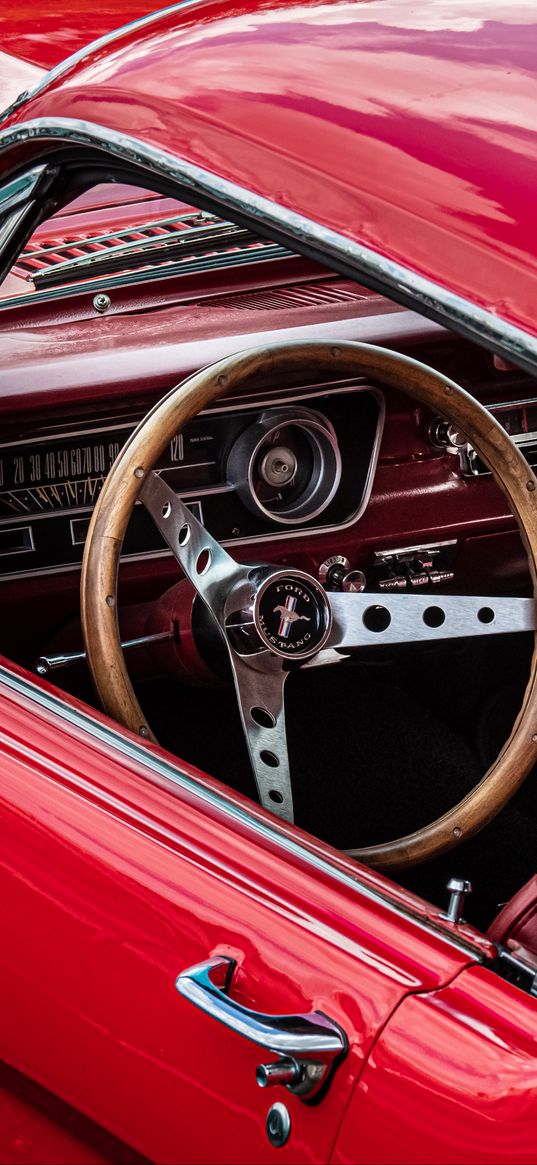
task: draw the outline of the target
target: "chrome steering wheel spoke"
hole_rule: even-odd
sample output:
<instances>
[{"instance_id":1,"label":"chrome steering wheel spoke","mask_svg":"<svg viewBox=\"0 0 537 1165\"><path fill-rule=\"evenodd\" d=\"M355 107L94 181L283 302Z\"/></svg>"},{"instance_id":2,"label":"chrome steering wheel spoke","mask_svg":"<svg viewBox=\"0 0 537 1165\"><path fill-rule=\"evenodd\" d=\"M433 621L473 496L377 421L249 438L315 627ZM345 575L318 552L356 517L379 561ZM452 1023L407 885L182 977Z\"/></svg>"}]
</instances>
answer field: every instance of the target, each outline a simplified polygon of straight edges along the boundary
<instances>
[{"instance_id":1,"label":"chrome steering wheel spoke","mask_svg":"<svg viewBox=\"0 0 537 1165\"><path fill-rule=\"evenodd\" d=\"M163 480L157 473L151 471L140 495L141 500L185 574L218 622L224 629L224 609L226 598L231 588L247 579L248 571L246 567L238 564L208 532L182 500Z\"/></svg>"},{"instance_id":2,"label":"chrome steering wheel spoke","mask_svg":"<svg viewBox=\"0 0 537 1165\"><path fill-rule=\"evenodd\" d=\"M534 599L528 598L426 594L375 594L363 592L359 593L331 593L329 597L332 615L332 628L326 650L310 662L311 666L333 661L334 652L352 648L388 645L496 634L534 631L537 625L537 605Z\"/></svg>"},{"instance_id":3,"label":"chrome steering wheel spoke","mask_svg":"<svg viewBox=\"0 0 537 1165\"><path fill-rule=\"evenodd\" d=\"M230 594L252 591L251 568L238 564L205 529L184 503L156 472L151 472L141 494L142 501L185 574L203 600L219 626L228 649L245 738L261 804L270 811L288 821L293 821L293 805L286 736L283 693L286 674L282 662L258 641L251 653L244 655L234 645L233 635L228 634L228 603Z\"/></svg>"},{"instance_id":4,"label":"chrome steering wheel spoke","mask_svg":"<svg viewBox=\"0 0 537 1165\"><path fill-rule=\"evenodd\" d=\"M261 805L287 821L293 821L293 804L285 724L284 687L290 661L308 668L341 661L351 649L535 630L537 623L535 599L408 593L404 594L334 593L327 595L315 580L301 573L250 567L237 563L200 523L196 517L156 472L149 474L140 497L185 574L213 616L227 645L244 733Z\"/></svg>"},{"instance_id":5,"label":"chrome steering wheel spoke","mask_svg":"<svg viewBox=\"0 0 537 1165\"><path fill-rule=\"evenodd\" d=\"M231 658L235 684L244 732L260 801L263 806L287 821L293 822L293 802L286 735L284 701L284 686L287 674L281 660L266 651L257 655L242 657L233 652Z\"/></svg>"}]
</instances>

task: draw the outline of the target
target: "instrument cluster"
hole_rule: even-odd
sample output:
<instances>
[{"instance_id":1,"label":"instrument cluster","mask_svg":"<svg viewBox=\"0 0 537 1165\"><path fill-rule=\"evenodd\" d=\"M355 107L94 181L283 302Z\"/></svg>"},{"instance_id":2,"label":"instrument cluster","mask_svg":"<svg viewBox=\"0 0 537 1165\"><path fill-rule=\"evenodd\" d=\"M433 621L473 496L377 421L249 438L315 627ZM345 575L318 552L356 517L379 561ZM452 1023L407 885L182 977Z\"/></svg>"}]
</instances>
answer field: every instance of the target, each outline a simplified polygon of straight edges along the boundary
<instances>
[{"instance_id":1,"label":"instrument cluster","mask_svg":"<svg viewBox=\"0 0 537 1165\"><path fill-rule=\"evenodd\" d=\"M217 539L225 543L247 542L328 528L337 529L357 519L367 503L376 462L384 414L384 401L378 390L363 384L341 384L271 396L261 403L224 405L203 412L173 438L156 468ZM96 421L37 429L24 438L0 444L0 577L11 577L79 567L92 510L108 472L140 418L115 415ZM141 504L137 504L125 543L124 558L169 553Z\"/></svg>"}]
</instances>

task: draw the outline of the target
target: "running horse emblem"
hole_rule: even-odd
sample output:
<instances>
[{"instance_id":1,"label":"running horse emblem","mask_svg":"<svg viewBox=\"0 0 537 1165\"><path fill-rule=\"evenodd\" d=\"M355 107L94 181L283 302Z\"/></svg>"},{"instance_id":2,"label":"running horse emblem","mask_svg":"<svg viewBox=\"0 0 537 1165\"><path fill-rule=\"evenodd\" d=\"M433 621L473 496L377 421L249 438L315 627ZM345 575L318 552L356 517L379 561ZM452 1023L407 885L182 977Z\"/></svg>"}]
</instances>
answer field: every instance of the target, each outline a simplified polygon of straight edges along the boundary
<instances>
[{"instance_id":1,"label":"running horse emblem","mask_svg":"<svg viewBox=\"0 0 537 1165\"><path fill-rule=\"evenodd\" d=\"M311 621L310 617L298 614L295 609L296 607L297 599L289 595L286 599L285 605L281 604L274 608L274 613L280 613L280 623L278 631L278 636L282 638L288 638L290 630L292 624L298 621Z\"/></svg>"}]
</instances>

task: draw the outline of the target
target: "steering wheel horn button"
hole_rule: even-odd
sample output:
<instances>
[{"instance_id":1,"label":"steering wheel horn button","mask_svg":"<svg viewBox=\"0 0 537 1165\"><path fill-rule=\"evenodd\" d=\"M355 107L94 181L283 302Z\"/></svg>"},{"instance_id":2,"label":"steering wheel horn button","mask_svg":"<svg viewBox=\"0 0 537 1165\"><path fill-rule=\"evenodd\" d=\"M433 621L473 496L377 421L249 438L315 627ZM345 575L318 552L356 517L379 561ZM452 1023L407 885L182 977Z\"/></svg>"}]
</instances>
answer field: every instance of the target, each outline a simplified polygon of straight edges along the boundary
<instances>
[{"instance_id":1,"label":"steering wheel horn button","mask_svg":"<svg viewBox=\"0 0 537 1165\"><path fill-rule=\"evenodd\" d=\"M289 659L305 659L319 652L329 636L331 628L331 611L326 593L317 581L301 571L276 573L266 580L256 594L254 605L254 620L257 631L265 646L276 655Z\"/></svg>"}]
</instances>

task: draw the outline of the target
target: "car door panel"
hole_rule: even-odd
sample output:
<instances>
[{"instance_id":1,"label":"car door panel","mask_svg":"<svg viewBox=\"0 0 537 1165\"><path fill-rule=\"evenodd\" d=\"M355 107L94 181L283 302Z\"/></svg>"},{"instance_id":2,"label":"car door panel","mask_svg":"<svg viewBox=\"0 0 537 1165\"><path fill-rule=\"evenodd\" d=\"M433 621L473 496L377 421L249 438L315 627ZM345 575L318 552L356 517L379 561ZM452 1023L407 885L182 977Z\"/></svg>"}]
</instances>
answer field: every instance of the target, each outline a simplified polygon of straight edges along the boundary
<instances>
[{"instance_id":1,"label":"car door panel","mask_svg":"<svg viewBox=\"0 0 537 1165\"><path fill-rule=\"evenodd\" d=\"M374 1048L350 1104L332 1160L339 1165L363 1162L386 1165L390 1163L464 1163L471 1160L476 1165L524 1165L534 1162L537 1136L537 1001L484 967L472 967L462 972L449 986L435 993L405 999L393 1015Z\"/></svg>"},{"instance_id":2,"label":"car door panel","mask_svg":"<svg viewBox=\"0 0 537 1165\"><path fill-rule=\"evenodd\" d=\"M149 1165L147 1160L46 1090L9 1066L0 1063L0 1165L36 1165L43 1162L64 1162L69 1165Z\"/></svg>"},{"instance_id":3,"label":"car door panel","mask_svg":"<svg viewBox=\"0 0 537 1165\"><path fill-rule=\"evenodd\" d=\"M0 798L0 827L4 839L0 894L3 938L0 981L5 1006L0 1022L0 1056L146 1156L157 1161L266 1161L275 1155L265 1133L266 1112L274 1099L286 1101L293 1130L285 1152L287 1161L327 1161L353 1087L380 1027L407 993L436 988L477 957L470 945L459 948L382 901L290 855L278 843L278 831L264 839L262 812L253 823L197 796L195 790L147 779L139 762L4 689L0 693L4 758ZM255 1084L256 1065L275 1058L204 1014L176 993L175 978L184 968L217 954L235 958L237 967L230 990L239 1003L268 1014L323 1011L345 1030L350 1048L319 1105L310 1106L280 1087L266 1093ZM285 826L281 835L299 836Z\"/></svg>"}]
</instances>

